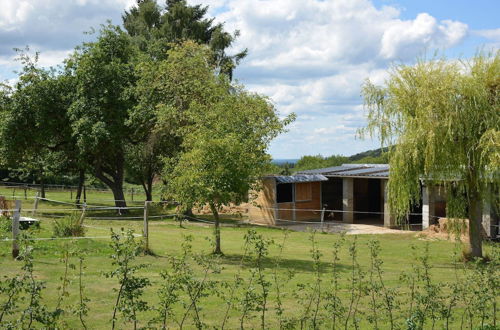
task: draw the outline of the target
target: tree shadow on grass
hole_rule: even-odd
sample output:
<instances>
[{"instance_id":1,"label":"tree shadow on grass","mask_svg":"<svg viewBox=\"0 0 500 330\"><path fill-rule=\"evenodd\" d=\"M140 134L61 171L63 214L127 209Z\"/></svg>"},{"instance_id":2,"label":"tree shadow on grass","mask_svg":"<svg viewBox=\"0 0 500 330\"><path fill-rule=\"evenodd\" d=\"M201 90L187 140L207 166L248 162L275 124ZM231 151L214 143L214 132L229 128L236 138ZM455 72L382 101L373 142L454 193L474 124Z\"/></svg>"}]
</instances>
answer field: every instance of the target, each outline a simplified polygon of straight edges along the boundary
<instances>
[{"instance_id":1,"label":"tree shadow on grass","mask_svg":"<svg viewBox=\"0 0 500 330\"><path fill-rule=\"evenodd\" d=\"M280 261L279 268L282 270L290 270L298 272L314 272L314 262L311 260L284 258ZM238 254L233 254L231 255L225 255L221 259L221 264L223 265L240 266L242 255ZM263 268L274 269L276 266L276 258L265 257L262 261ZM255 258L251 257L246 257L241 268L248 269L256 267ZM328 273L332 271L332 263L324 261L319 262L321 273ZM350 269L350 267L343 264L338 264L339 271L344 271Z\"/></svg>"}]
</instances>

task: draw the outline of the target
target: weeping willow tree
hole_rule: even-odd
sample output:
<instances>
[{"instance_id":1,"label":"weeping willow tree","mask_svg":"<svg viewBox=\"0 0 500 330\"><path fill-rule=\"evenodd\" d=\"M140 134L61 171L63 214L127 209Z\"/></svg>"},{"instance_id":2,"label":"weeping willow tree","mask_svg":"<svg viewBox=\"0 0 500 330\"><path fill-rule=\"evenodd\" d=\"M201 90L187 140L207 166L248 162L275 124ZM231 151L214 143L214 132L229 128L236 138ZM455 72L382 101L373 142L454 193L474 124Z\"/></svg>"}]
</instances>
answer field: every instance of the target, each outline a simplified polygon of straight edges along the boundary
<instances>
[{"instance_id":1,"label":"weeping willow tree","mask_svg":"<svg viewBox=\"0 0 500 330\"><path fill-rule=\"evenodd\" d=\"M390 164L391 172L388 187L389 206L398 219L403 219L413 205L421 201L421 183L431 186L441 186L447 198L447 213L449 217L469 217L470 256L482 257L482 207L486 199L498 206L498 190L500 178L499 172L500 164L500 52L488 54L479 54L467 61L451 61L444 58L435 58L429 61L421 60L414 65L396 65L390 71L384 86L376 86L368 80L363 87L363 94L368 115L368 126L360 133L379 137L383 146L390 147Z\"/></svg>"}]
</instances>

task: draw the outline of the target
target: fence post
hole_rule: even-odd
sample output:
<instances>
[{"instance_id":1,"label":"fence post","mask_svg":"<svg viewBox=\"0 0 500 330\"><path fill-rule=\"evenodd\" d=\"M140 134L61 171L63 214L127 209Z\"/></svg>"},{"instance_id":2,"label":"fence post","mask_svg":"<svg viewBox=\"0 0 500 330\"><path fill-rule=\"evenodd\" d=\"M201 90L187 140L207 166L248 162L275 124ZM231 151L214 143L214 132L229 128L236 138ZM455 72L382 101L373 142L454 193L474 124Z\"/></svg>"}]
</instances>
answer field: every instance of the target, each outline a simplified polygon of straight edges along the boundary
<instances>
[{"instance_id":1,"label":"fence post","mask_svg":"<svg viewBox=\"0 0 500 330\"><path fill-rule=\"evenodd\" d=\"M79 223L82 224L83 224L83 223L85 216L86 212L87 204L84 202L82 206L82 213L80 217Z\"/></svg>"},{"instance_id":2,"label":"fence post","mask_svg":"<svg viewBox=\"0 0 500 330\"><path fill-rule=\"evenodd\" d=\"M12 219L12 235L13 240L12 247L12 255L15 260L19 255L18 234L19 236L19 226L21 207L21 200L16 200L15 202L15 206L14 213Z\"/></svg>"},{"instance_id":3,"label":"fence post","mask_svg":"<svg viewBox=\"0 0 500 330\"><path fill-rule=\"evenodd\" d=\"M133 203L134 199L134 188L131 188L131 200Z\"/></svg>"},{"instance_id":4,"label":"fence post","mask_svg":"<svg viewBox=\"0 0 500 330\"><path fill-rule=\"evenodd\" d=\"M86 204L87 200L86 191L86 187L84 184L83 189L83 196L84 204Z\"/></svg>"},{"instance_id":5,"label":"fence post","mask_svg":"<svg viewBox=\"0 0 500 330\"><path fill-rule=\"evenodd\" d=\"M325 206L323 206L321 213L321 231L325 230L324 229L324 220Z\"/></svg>"},{"instance_id":6,"label":"fence post","mask_svg":"<svg viewBox=\"0 0 500 330\"><path fill-rule=\"evenodd\" d=\"M145 242L145 251L147 252L149 249L149 245L148 230L149 232L148 224L149 210L149 206L150 202L149 201L145 201L144 206L144 225L143 234Z\"/></svg>"},{"instance_id":7,"label":"fence post","mask_svg":"<svg viewBox=\"0 0 500 330\"><path fill-rule=\"evenodd\" d=\"M73 199L73 195L72 188L70 188L70 198L71 202Z\"/></svg>"},{"instance_id":8,"label":"fence post","mask_svg":"<svg viewBox=\"0 0 500 330\"><path fill-rule=\"evenodd\" d=\"M27 197L27 187L25 184L23 188L24 190L24 198L26 201Z\"/></svg>"},{"instance_id":9,"label":"fence post","mask_svg":"<svg viewBox=\"0 0 500 330\"><path fill-rule=\"evenodd\" d=\"M35 196L33 208L32 215L35 215L36 212L38 207L39 199L39 191L38 193L37 191Z\"/></svg>"}]
</instances>

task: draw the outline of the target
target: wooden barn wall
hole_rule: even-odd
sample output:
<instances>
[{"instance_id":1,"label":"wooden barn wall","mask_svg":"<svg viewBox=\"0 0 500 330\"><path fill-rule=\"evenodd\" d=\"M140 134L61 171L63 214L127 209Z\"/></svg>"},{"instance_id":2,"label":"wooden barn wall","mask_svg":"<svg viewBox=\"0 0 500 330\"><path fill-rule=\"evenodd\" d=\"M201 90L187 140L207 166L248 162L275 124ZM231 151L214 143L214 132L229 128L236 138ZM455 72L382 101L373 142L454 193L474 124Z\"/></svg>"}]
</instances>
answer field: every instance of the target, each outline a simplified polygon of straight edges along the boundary
<instances>
[{"instance_id":1,"label":"wooden barn wall","mask_svg":"<svg viewBox=\"0 0 500 330\"><path fill-rule=\"evenodd\" d=\"M267 178L262 180L262 190L258 192L257 198L253 201L252 205L249 209L249 218L251 222L273 225L275 224L275 213L274 208L276 207L275 200L276 196L275 185L275 178Z\"/></svg>"},{"instance_id":2,"label":"wooden barn wall","mask_svg":"<svg viewBox=\"0 0 500 330\"><path fill-rule=\"evenodd\" d=\"M277 203L279 211L278 212L278 219L281 220L293 220L293 213L292 209L294 208L293 202L288 202L284 203Z\"/></svg>"},{"instance_id":3,"label":"wooden barn wall","mask_svg":"<svg viewBox=\"0 0 500 330\"><path fill-rule=\"evenodd\" d=\"M320 210L321 208L321 182L312 182L308 183L300 183L296 184L296 191L301 191L305 190L310 189L310 197L306 200L296 200L295 204L296 212L296 220L300 221L303 220L320 220L321 214ZM300 209L307 209L308 211L300 211ZM300 194L297 194L297 197L300 197ZM309 211L314 209L316 211ZM307 194L302 195L305 197Z\"/></svg>"}]
</instances>

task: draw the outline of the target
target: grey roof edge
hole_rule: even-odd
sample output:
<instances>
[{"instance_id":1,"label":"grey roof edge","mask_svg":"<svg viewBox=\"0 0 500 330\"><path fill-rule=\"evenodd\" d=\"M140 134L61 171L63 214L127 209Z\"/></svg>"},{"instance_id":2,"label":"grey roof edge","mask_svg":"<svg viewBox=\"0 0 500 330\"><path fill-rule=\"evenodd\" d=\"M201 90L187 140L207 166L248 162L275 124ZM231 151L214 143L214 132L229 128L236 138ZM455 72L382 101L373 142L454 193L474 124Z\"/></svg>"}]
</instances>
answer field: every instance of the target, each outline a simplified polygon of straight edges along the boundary
<instances>
[{"instance_id":1,"label":"grey roof edge","mask_svg":"<svg viewBox=\"0 0 500 330\"><path fill-rule=\"evenodd\" d=\"M295 175L286 176L282 175L277 175L267 176L264 178L273 178L279 183L292 183L311 182L315 182L326 181L329 179L325 176L320 174L297 174Z\"/></svg>"},{"instance_id":2,"label":"grey roof edge","mask_svg":"<svg viewBox=\"0 0 500 330\"><path fill-rule=\"evenodd\" d=\"M389 171L389 164L343 164L338 166L323 168L314 169L301 171L296 174L320 174L328 176L332 176L337 173L343 176L348 176L348 172L350 171L366 169L373 169L374 172L382 172L385 170ZM343 175L340 173L346 173Z\"/></svg>"}]
</instances>

